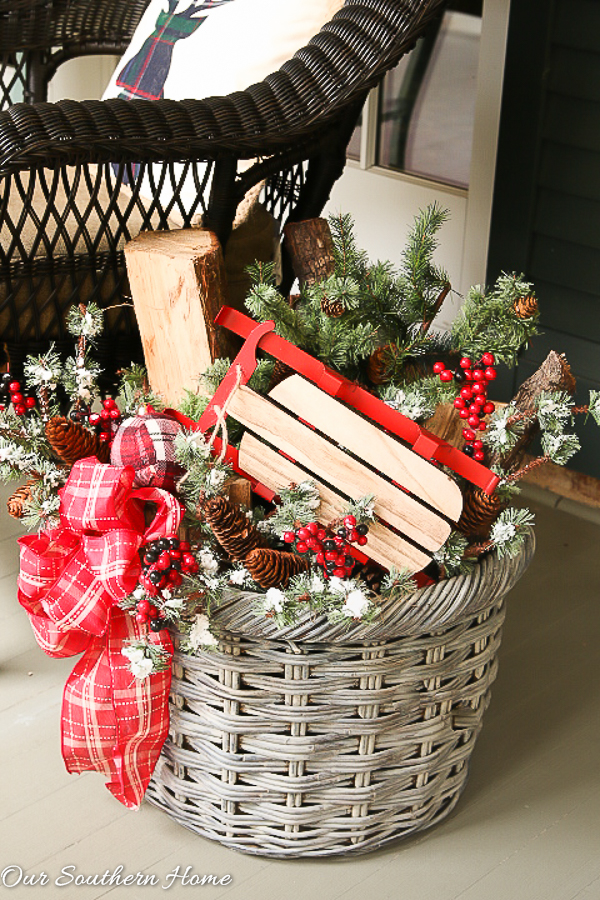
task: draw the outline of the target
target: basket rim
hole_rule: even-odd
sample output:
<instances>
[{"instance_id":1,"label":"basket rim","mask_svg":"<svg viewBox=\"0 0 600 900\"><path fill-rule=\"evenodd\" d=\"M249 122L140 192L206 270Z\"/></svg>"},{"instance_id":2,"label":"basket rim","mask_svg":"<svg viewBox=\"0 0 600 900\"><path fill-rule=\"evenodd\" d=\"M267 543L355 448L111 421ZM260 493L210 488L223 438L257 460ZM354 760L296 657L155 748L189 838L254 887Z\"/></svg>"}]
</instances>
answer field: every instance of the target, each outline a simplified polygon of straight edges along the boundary
<instances>
[{"instance_id":1,"label":"basket rim","mask_svg":"<svg viewBox=\"0 0 600 900\"><path fill-rule=\"evenodd\" d=\"M324 614L316 616L308 612L291 625L279 627L274 620L254 611L255 604L264 594L228 587L223 593L223 602L211 608L211 627L215 627L216 633L227 632L254 639L312 642L357 643L386 641L398 637L431 633L445 629L486 610L500 600L516 583L528 567L535 552L535 538L533 530L529 526L521 552L516 557L499 559L496 553L488 554L480 560L471 572L460 574L419 589L399 600L388 600L381 605L380 613L373 622L364 622L352 620L330 623Z\"/></svg>"}]
</instances>

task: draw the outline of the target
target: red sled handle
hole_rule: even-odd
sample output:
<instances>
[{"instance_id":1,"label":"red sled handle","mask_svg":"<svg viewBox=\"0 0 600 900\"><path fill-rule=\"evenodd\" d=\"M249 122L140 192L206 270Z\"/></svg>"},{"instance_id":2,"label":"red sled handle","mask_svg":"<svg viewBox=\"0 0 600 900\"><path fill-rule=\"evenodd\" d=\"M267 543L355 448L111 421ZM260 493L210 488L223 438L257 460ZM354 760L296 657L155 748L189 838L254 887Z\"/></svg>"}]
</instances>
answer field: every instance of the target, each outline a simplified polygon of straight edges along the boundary
<instances>
[{"instance_id":1,"label":"red sled handle","mask_svg":"<svg viewBox=\"0 0 600 900\"><path fill-rule=\"evenodd\" d=\"M490 495L499 483L499 477L488 468L465 454L442 439L426 430L355 383L327 367L320 361L274 333L274 322L259 323L237 310L223 306L215 320L215 324L228 328L246 341L197 426L204 432L215 423L214 405L219 406L229 394L241 367L243 384L247 382L256 366L256 351L258 346L270 355L285 363L325 392L375 421L385 429L411 445L414 452L426 459L446 466Z\"/></svg>"}]
</instances>

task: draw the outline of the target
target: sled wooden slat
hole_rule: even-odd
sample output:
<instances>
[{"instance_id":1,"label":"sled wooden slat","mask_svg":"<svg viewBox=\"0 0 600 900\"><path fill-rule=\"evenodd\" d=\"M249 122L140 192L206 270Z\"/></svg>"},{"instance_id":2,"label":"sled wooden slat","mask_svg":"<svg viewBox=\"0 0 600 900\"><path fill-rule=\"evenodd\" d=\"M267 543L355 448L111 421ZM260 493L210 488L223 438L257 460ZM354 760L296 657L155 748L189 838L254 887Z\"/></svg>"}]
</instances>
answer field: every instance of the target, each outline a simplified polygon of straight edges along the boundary
<instances>
[{"instance_id":1,"label":"sled wooden slat","mask_svg":"<svg viewBox=\"0 0 600 900\"><path fill-rule=\"evenodd\" d=\"M292 483L299 483L307 477L305 472L296 465L273 449L263 443L247 431L242 438L238 456L240 467L276 492ZM393 567L404 567L413 572L419 571L429 563L431 557L403 539L379 522L370 524L367 550L369 557L389 569ZM326 523L341 515L346 504L345 499L317 479L313 478L322 499L318 517Z\"/></svg>"},{"instance_id":2,"label":"sled wooden slat","mask_svg":"<svg viewBox=\"0 0 600 900\"><path fill-rule=\"evenodd\" d=\"M307 425L293 418L290 414L242 384L230 399L228 412L249 430L278 448L315 477L323 480L348 498L374 493L376 500L375 511L378 516L400 532L415 541L426 550L434 552L446 541L451 529L450 524L440 516L348 454L341 448L327 440ZM356 426L359 430L364 420L356 415Z\"/></svg>"},{"instance_id":3,"label":"sled wooden slat","mask_svg":"<svg viewBox=\"0 0 600 900\"><path fill-rule=\"evenodd\" d=\"M413 452L373 423L358 416L355 412L297 374L285 379L270 392L269 396L348 450L436 509L454 521L459 519L462 507L462 494L457 484L444 472Z\"/></svg>"}]
</instances>

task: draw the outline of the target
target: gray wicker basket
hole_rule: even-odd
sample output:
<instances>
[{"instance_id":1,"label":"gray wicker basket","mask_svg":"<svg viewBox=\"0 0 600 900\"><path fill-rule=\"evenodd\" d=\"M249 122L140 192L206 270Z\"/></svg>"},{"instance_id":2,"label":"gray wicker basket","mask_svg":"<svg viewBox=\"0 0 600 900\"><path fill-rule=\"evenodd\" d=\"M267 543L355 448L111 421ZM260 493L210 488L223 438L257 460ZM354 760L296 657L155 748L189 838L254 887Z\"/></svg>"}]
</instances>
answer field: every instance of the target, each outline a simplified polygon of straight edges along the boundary
<instances>
[{"instance_id":1,"label":"gray wicker basket","mask_svg":"<svg viewBox=\"0 0 600 900\"><path fill-rule=\"evenodd\" d=\"M238 593L226 599L216 615L222 639L219 649L194 656L176 655L172 693L171 732L147 795L150 800L187 828L232 848L269 857L321 856L369 851L391 840L435 824L452 810L465 784L469 760L496 673L505 595L526 569L535 549L532 533L516 559L484 558L469 576L459 576L418 591L400 603L385 605L375 624L330 625L325 619L305 619L292 628L278 629L271 620L253 613L253 595Z\"/></svg>"}]
</instances>

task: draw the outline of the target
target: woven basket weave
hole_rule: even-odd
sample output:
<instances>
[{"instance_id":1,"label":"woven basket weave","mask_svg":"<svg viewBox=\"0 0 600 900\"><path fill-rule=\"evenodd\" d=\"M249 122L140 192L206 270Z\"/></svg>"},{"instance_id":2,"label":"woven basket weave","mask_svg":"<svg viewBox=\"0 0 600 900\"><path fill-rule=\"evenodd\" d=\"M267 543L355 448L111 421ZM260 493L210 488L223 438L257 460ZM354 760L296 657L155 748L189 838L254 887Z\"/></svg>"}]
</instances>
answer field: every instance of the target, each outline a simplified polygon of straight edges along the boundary
<instances>
[{"instance_id":1,"label":"woven basket weave","mask_svg":"<svg viewBox=\"0 0 600 900\"><path fill-rule=\"evenodd\" d=\"M241 592L227 597L214 618L222 636L219 649L194 656L175 655L170 734L147 796L183 826L234 849L272 857L319 856L369 851L391 840L435 824L452 810L466 781L468 761L482 721L495 675L504 613L503 597L524 572L534 552L534 538L530 533L520 556L511 560L488 556L467 576L459 576L418 591L400 603L385 605L375 624L330 625L323 617L278 630L272 620L253 614L253 595Z\"/></svg>"}]
</instances>

